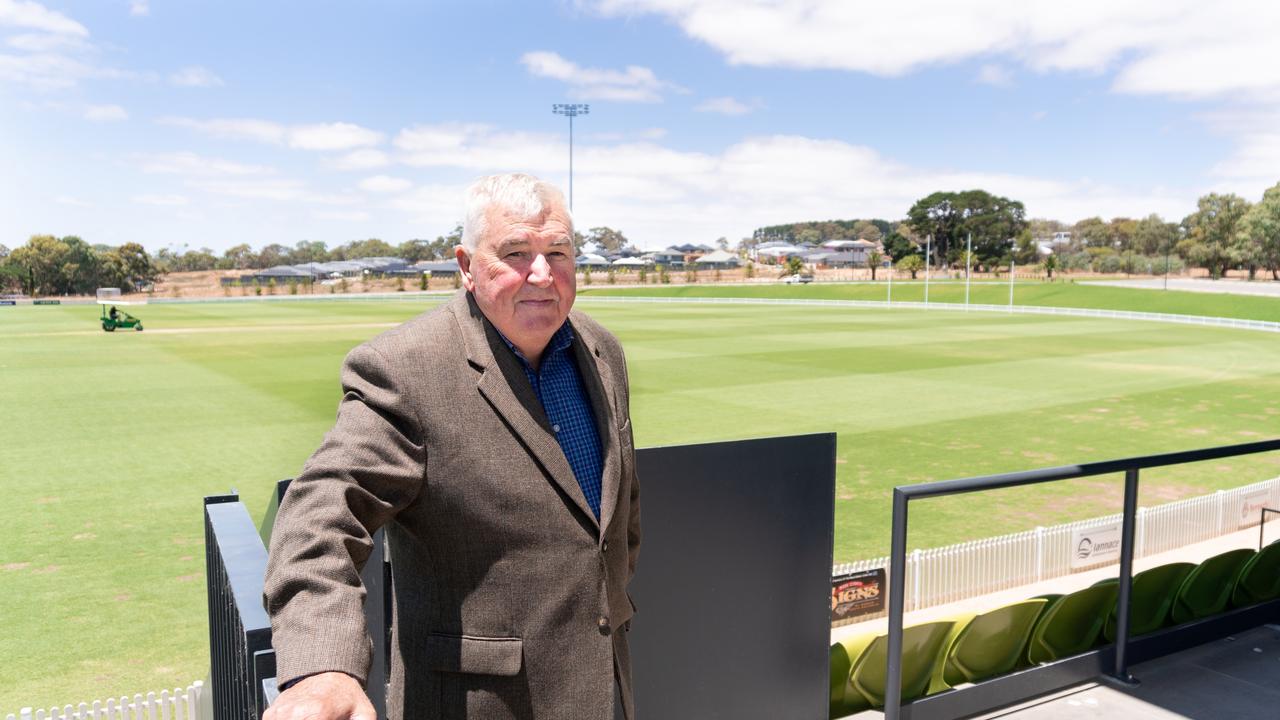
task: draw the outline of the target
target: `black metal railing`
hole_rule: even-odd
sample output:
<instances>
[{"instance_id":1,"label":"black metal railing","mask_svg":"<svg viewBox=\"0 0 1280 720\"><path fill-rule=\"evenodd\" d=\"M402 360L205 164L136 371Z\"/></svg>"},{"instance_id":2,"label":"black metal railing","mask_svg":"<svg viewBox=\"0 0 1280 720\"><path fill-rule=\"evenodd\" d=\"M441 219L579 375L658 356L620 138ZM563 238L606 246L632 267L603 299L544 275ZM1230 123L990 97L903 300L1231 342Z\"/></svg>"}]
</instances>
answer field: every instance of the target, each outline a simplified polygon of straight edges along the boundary
<instances>
[{"instance_id":1,"label":"black metal railing","mask_svg":"<svg viewBox=\"0 0 1280 720\"><path fill-rule=\"evenodd\" d=\"M1265 526L1268 514L1280 514L1280 510L1264 507L1260 510L1259 537L1259 553L1264 549L1264 538Z\"/></svg>"},{"instance_id":2,"label":"black metal railing","mask_svg":"<svg viewBox=\"0 0 1280 720\"><path fill-rule=\"evenodd\" d=\"M263 680L275 677L275 657L272 649L270 622L262 606L262 595L267 553L246 509L235 494L206 497L204 501L207 591L213 716L215 720L259 720L266 705Z\"/></svg>"},{"instance_id":3,"label":"black metal railing","mask_svg":"<svg viewBox=\"0 0 1280 720\"><path fill-rule=\"evenodd\" d=\"M1077 465L927 483L895 488L893 492L889 593L888 661L884 713L885 720L899 720L904 716L901 696L903 629L905 588L900 579L905 577L908 506L910 501L1124 472L1124 500L1115 647L1078 666L1127 685L1137 682L1128 672L1129 646L1130 599L1139 478L1140 470L1280 450L1280 439L1243 444ZM1054 685L1040 688L1026 677L1037 670L1027 671L1017 687L1048 691L1085 678L1053 667L1044 667L1043 673ZM998 707L1001 703L988 691L986 700L988 708Z\"/></svg>"}]
</instances>

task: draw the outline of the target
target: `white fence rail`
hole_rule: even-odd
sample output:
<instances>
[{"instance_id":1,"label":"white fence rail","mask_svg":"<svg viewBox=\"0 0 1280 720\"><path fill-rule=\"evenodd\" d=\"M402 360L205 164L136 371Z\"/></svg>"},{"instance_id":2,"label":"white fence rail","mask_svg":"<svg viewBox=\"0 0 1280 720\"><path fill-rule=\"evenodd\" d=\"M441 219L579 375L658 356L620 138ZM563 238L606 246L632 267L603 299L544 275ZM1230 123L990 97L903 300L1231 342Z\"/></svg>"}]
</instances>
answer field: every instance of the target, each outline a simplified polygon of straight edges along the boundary
<instances>
[{"instance_id":1,"label":"white fence rail","mask_svg":"<svg viewBox=\"0 0 1280 720\"><path fill-rule=\"evenodd\" d=\"M1020 586L1114 563L1114 559L1088 565L1071 562L1077 549L1072 541L1082 531L1120 524L1122 516L1118 514L932 549L910 551L906 565L906 611L921 609ZM1160 553L1258 525L1261 507L1280 507L1280 477L1241 487L1138 510L1135 531L1135 558ZM883 568L888 572L888 556L833 566L833 575ZM858 622L887 614L883 612L873 615L865 615L839 624Z\"/></svg>"},{"instance_id":2,"label":"white fence rail","mask_svg":"<svg viewBox=\"0 0 1280 720\"><path fill-rule=\"evenodd\" d=\"M185 689L163 690L159 693L149 692L145 695L135 694L132 699L126 696L88 703L82 702L75 706L67 705L61 708L39 709L23 708L18 715L8 714L5 720L212 720L201 715L200 696L203 690L203 682L197 681Z\"/></svg>"}]
</instances>

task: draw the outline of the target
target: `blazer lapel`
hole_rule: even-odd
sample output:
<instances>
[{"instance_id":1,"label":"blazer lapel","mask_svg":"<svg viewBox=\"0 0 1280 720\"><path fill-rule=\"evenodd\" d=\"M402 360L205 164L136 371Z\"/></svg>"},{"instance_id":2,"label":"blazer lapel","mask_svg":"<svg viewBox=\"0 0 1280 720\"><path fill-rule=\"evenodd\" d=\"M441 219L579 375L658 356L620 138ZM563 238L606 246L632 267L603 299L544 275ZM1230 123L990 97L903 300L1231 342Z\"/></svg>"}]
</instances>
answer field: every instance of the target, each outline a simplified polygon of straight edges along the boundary
<instances>
[{"instance_id":1,"label":"blazer lapel","mask_svg":"<svg viewBox=\"0 0 1280 720\"><path fill-rule=\"evenodd\" d=\"M458 322L469 362L481 372L477 382L478 389L548 475L573 502L598 531L599 525L554 434L544 411L524 373L519 361L507 348L501 337L483 315L468 291L461 291L453 303L453 312Z\"/></svg>"},{"instance_id":2,"label":"blazer lapel","mask_svg":"<svg viewBox=\"0 0 1280 720\"><path fill-rule=\"evenodd\" d=\"M588 393L596 423L603 456L600 525L602 538L607 532L617 500L621 476L621 455L617 424L615 419L614 386L612 371L602 358L596 344L596 338L582 331L580 324L573 324L576 340L573 347L578 366Z\"/></svg>"}]
</instances>

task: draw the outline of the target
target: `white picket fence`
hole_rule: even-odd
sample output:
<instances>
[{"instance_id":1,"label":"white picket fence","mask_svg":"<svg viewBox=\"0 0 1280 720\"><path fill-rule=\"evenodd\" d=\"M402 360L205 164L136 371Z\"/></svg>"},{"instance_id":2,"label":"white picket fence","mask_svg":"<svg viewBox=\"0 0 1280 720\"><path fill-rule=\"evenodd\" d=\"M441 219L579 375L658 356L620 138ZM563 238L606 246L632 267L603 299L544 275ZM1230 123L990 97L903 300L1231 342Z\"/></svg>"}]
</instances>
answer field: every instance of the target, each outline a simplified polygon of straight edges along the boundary
<instances>
[{"instance_id":1,"label":"white picket fence","mask_svg":"<svg viewBox=\"0 0 1280 720\"><path fill-rule=\"evenodd\" d=\"M1121 521L1121 514L1107 516L948 546L909 552L906 567L906 611L919 609L1026 585L1115 562L1106 561L1089 566L1072 567L1073 538L1078 531L1108 526ZM1242 510L1264 503L1267 507L1280 508L1280 477L1245 486L1149 508L1138 508L1134 539L1135 557L1148 556L1259 525L1260 512ZM889 560L888 556L833 566L833 575L884 568L888 576ZM839 623L858 622L887 614L882 612Z\"/></svg>"},{"instance_id":2,"label":"white picket fence","mask_svg":"<svg viewBox=\"0 0 1280 720\"><path fill-rule=\"evenodd\" d=\"M163 690L159 693L149 692L145 695L135 694L132 699L126 696L88 703L82 702L75 706L67 705L62 708L39 709L23 708L18 715L8 714L5 720L212 720L201 715L200 696L203 690L203 682L196 681L185 689Z\"/></svg>"}]
</instances>

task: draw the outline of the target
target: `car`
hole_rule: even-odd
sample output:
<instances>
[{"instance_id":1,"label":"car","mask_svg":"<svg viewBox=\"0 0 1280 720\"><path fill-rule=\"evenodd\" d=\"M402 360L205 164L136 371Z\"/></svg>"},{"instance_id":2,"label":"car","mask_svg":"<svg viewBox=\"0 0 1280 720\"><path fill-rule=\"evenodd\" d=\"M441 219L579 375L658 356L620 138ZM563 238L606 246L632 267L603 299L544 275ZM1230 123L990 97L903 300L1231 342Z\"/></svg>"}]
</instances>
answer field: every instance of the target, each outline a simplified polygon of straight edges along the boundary
<instances>
[{"instance_id":1,"label":"car","mask_svg":"<svg viewBox=\"0 0 1280 720\"><path fill-rule=\"evenodd\" d=\"M814 281L814 276L810 274L792 274L794 275L789 275L783 278L783 281L788 284L806 284Z\"/></svg>"}]
</instances>

